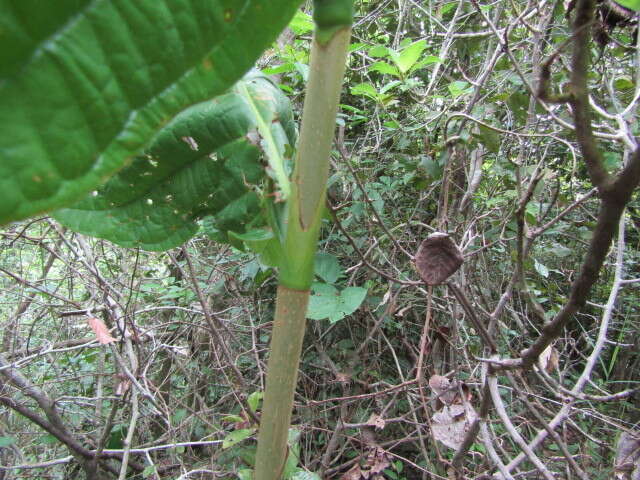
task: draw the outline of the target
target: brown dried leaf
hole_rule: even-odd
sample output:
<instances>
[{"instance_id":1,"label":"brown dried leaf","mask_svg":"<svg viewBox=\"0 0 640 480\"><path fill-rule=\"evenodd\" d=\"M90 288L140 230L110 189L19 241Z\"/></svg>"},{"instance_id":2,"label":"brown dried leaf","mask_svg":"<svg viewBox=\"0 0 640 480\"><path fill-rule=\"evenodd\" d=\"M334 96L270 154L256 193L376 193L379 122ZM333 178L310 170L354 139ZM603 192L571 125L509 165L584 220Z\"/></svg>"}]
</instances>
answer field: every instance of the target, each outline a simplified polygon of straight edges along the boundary
<instances>
[{"instance_id":1,"label":"brown dried leaf","mask_svg":"<svg viewBox=\"0 0 640 480\"><path fill-rule=\"evenodd\" d=\"M385 427L386 423L384 419L380 416L376 414L371 414L370 418L368 419L366 423L371 426L375 427L377 429L382 429Z\"/></svg>"},{"instance_id":2,"label":"brown dried leaf","mask_svg":"<svg viewBox=\"0 0 640 480\"><path fill-rule=\"evenodd\" d=\"M617 451L614 466L617 479L626 480L635 480L640 478L640 434L631 434L627 432L623 432L620 437L617 443Z\"/></svg>"},{"instance_id":3,"label":"brown dried leaf","mask_svg":"<svg viewBox=\"0 0 640 480\"><path fill-rule=\"evenodd\" d=\"M429 385L436 395L438 400L445 405L450 405L454 402L457 395L457 388L455 388L455 383L452 384L448 378L440 375L432 375L429 380Z\"/></svg>"},{"instance_id":4,"label":"brown dried leaf","mask_svg":"<svg viewBox=\"0 0 640 480\"><path fill-rule=\"evenodd\" d=\"M362 459L340 477L340 480L373 480L377 478L385 478L378 475L391 465L388 456L383 448L377 446L370 449L362 462Z\"/></svg>"},{"instance_id":5,"label":"brown dried leaf","mask_svg":"<svg viewBox=\"0 0 640 480\"><path fill-rule=\"evenodd\" d=\"M435 232L428 236L421 244L415 256L415 264L418 272L423 281L428 285L437 285L446 281L452 274L456 272L463 262L463 257L459 249L447 234L439 232Z\"/></svg>"},{"instance_id":6,"label":"brown dried leaf","mask_svg":"<svg viewBox=\"0 0 640 480\"><path fill-rule=\"evenodd\" d=\"M432 417L432 431L433 437L451 449L458 450L464 439L471 425L477 419L477 413L470 405L466 407L462 405L453 405L449 406L444 406L442 410L435 413Z\"/></svg>"},{"instance_id":7,"label":"brown dried leaf","mask_svg":"<svg viewBox=\"0 0 640 480\"><path fill-rule=\"evenodd\" d=\"M361 428L361 435L362 443L368 447L366 448L372 448L377 446L376 436L374 430L369 428Z\"/></svg>"},{"instance_id":8,"label":"brown dried leaf","mask_svg":"<svg viewBox=\"0 0 640 480\"><path fill-rule=\"evenodd\" d=\"M129 378L125 376L121 375L117 375L117 378L119 378L119 382L116 386L114 393L117 396L123 396L129 389L131 385L131 382Z\"/></svg>"},{"instance_id":9,"label":"brown dried leaf","mask_svg":"<svg viewBox=\"0 0 640 480\"><path fill-rule=\"evenodd\" d=\"M370 453L367 463L369 467L369 472L373 474L377 474L382 472L382 471L390 466L390 462L386 453L383 448L378 447Z\"/></svg>"},{"instance_id":10,"label":"brown dried leaf","mask_svg":"<svg viewBox=\"0 0 640 480\"><path fill-rule=\"evenodd\" d=\"M95 317L88 317L87 321L91 329L92 329L96 336L97 341L101 344L108 344L116 341L116 339L111 336L105 324L99 319Z\"/></svg>"},{"instance_id":11,"label":"brown dried leaf","mask_svg":"<svg viewBox=\"0 0 640 480\"><path fill-rule=\"evenodd\" d=\"M335 377L337 382L341 383L346 384L350 383L351 379L351 377L349 374L341 372L337 372Z\"/></svg>"},{"instance_id":12,"label":"brown dried leaf","mask_svg":"<svg viewBox=\"0 0 640 480\"><path fill-rule=\"evenodd\" d=\"M340 477L340 480L359 480L362 478L362 474L360 465L356 463L356 464L346 472Z\"/></svg>"},{"instance_id":13,"label":"brown dried leaf","mask_svg":"<svg viewBox=\"0 0 640 480\"><path fill-rule=\"evenodd\" d=\"M552 345L548 345L543 351L540 355L538 359L538 365L541 370L545 370L547 373L551 373L559 367L559 352Z\"/></svg>"},{"instance_id":14,"label":"brown dried leaf","mask_svg":"<svg viewBox=\"0 0 640 480\"><path fill-rule=\"evenodd\" d=\"M446 377L436 374L431 376L428 382L430 387L436 394L440 394L444 392L449 389L450 385L450 380Z\"/></svg>"},{"instance_id":15,"label":"brown dried leaf","mask_svg":"<svg viewBox=\"0 0 640 480\"><path fill-rule=\"evenodd\" d=\"M470 388L469 387L466 383L462 382L461 389L465 401L470 403L472 399L473 395ZM460 403L462 404L464 403L460 397L459 395L456 403Z\"/></svg>"}]
</instances>

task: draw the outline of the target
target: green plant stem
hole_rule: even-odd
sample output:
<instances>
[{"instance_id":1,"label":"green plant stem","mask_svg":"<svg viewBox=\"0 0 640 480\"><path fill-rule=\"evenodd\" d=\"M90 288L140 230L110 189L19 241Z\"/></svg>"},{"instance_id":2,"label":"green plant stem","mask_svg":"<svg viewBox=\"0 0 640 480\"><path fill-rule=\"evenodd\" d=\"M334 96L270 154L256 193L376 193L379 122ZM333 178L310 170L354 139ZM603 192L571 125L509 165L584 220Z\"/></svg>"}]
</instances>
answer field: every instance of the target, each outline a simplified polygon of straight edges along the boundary
<instances>
[{"instance_id":1,"label":"green plant stem","mask_svg":"<svg viewBox=\"0 0 640 480\"><path fill-rule=\"evenodd\" d=\"M309 292L289 289L280 285L278 289L277 302L273 328L267 377L267 385L264 398L264 404L259 431L255 476L256 480L263 479L275 480L281 477L287 453L287 440L293 405L293 394L296 385L298 361L300 357L304 333Z\"/></svg>"},{"instance_id":2,"label":"green plant stem","mask_svg":"<svg viewBox=\"0 0 640 480\"><path fill-rule=\"evenodd\" d=\"M343 27L334 31L332 36L321 44L315 34L311 52L310 76L305 100L296 166L293 177L284 249L286 256L280 269L278 294L267 373L265 394L256 457L255 480L276 480L281 477L287 454L287 439L292 410L299 360L304 333L307 307L313 274L314 260L324 205L329 167L329 156L335 128L335 121L350 36L350 27Z\"/></svg>"}]
</instances>

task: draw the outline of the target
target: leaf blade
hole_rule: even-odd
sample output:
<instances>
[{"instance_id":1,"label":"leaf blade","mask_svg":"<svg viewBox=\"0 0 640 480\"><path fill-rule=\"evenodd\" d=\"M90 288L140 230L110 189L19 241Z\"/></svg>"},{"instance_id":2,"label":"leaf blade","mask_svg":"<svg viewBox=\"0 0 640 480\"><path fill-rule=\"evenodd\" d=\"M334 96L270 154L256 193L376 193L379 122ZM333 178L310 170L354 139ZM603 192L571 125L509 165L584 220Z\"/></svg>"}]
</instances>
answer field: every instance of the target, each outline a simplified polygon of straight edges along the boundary
<instances>
[{"instance_id":1,"label":"leaf blade","mask_svg":"<svg viewBox=\"0 0 640 480\"><path fill-rule=\"evenodd\" d=\"M265 177L265 169L261 162L261 151L255 139L257 135L255 112L247 104L243 95L231 92L210 101L198 103L181 112L156 135L150 148L88 198L70 207L56 211L53 216L74 231L106 239L125 247L135 247L159 251L175 247L192 237L198 231L200 219L208 218L223 235L219 240L228 240L226 231L242 231L260 214L260 199L255 187ZM243 81L252 95L268 97L278 121L269 121L271 128L287 132L277 137L282 141L295 142L287 135L294 135L288 101L266 77L251 74Z\"/></svg>"},{"instance_id":2,"label":"leaf blade","mask_svg":"<svg viewBox=\"0 0 640 480\"><path fill-rule=\"evenodd\" d=\"M244 74L292 16L299 0L244 0L240 1L160 0L75 2L56 11L58 2L45 2L27 15L19 15L24 8L20 0L3 0L0 4L4 40L12 53L0 55L0 125L4 132L0 139L0 224L68 205L93 189L138 154L161 128L184 108L222 93ZM38 26L31 41L22 38L28 21Z\"/></svg>"}]
</instances>

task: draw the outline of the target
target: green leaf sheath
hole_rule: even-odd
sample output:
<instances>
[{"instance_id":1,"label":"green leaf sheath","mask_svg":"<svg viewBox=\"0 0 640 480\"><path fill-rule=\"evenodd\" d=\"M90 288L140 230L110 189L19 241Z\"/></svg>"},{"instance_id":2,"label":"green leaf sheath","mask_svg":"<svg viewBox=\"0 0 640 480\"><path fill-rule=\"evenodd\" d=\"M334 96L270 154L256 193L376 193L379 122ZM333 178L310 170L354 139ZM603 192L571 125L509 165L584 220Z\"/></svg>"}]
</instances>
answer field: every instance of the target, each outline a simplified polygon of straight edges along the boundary
<instances>
[{"instance_id":1,"label":"green leaf sheath","mask_svg":"<svg viewBox=\"0 0 640 480\"><path fill-rule=\"evenodd\" d=\"M31 0L0 0L0 182L0 224L69 205L94 189L122 167L135 162L134 158L147 148L160 130L185 109L225 92L246 72L292 17L301 0L68 0L61 2L38 2Z\"/></svg>"},{"instance_id":2,"label":"green leaf sheath","mask_svg":"<svg viewBox=\"0 0 640 480\"><path fill-rule=\"evenodd\" d=\"M193 236L198 229L197 219L208 217L208 224L224 234L230 230L241 232L260 213L257 189L265 174L258 124L267 124L281 149L284 143L295 144L295 131L289 100L265 77L252 74L238 84L232 92L192 106L181 112L156 134L149 149L85 200L69 208L58 210L53 216L74 231L107 239L126 247L140 247L147 250L164 250L179 245Z\"/></svg>"},{"instance_id":3,"label":"green leaf sheath","mask_svg":"<svg viewBox=\"0 0 640 480\"><path fill-rule=\"evenodd\" d=\"M327 29L337 27L349 27L352 25L354 12L353 9L353 0L314 0L313 5L313 18L318 30Z\"/></svg>"},{"instance_id":4,"label":"green leaf sheath","mask_svg":"<svg viewBox=\"0 0 640 480\"><path fill-rule=\"evenodd\" d=\"M313 7L313 19L316 25L315 36L319 44L324 45L331 39L336 30L343 28L350 28L353 22L354 9L353 8L353 0L314 0Z\"/></svg>"},{"instance_id":5,"label":"green leaf sheath","mask_svg":"<svg viewBox=\"0 0 640 480\"><path fill-rule=\"evenodd\" d=\"M281 266L279 279L280 284L293 289L306 290L310 287L313 275L313 267L325 196L329 167L329 159L335 128L335 121L341 89L346 57L350 36L350 26L336 28L324 44L319 41L319 29L315 32L311 56L310 71L303 111L301 130L292 185L292 199L289 203L289 213L285 244L285 250L288 254L287 261Z\"/></svg>"}]
</instances>

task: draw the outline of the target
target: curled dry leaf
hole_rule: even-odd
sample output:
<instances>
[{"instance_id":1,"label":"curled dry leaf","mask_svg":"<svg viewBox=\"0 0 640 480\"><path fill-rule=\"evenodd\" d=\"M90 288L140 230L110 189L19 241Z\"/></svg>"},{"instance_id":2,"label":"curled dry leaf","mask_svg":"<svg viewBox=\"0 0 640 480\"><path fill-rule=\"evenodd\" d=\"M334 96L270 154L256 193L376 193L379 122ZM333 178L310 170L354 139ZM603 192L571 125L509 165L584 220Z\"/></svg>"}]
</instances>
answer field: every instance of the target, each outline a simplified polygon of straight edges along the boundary
<instances>
[{"instance_id":1,"label":"curled dry leaf","mask_svg":"<svg viewBox=\"0 0 640 480\"><path fill-rule=\"evenodd\" d=\"M87 321L91 329L92 329L96 336L97 341L101 344L108 344L116 341L116 339L111 336L105 324L99 319L95 317L88 317Z\"/></svg>"},{"instance_id":2,"label":"curled dry leaf","mask_svg":"<svg viewBox=\"0 0 640 480\"><path fill-rule=\"evenodd\" d=\"M367 425L369 425L381 430L385 427L386 423L384 419L380 416L376 414L371 414L370 418L366 421Z\"/></svg>"},{"instance_id":3,"label":"curled dry leaf","mask_svg":"<svg viewBox=\"0 0 640 480\"><path fill-rule=\"evenodd\" d=\"M362 478L362 474L360 465L356 463L346 472L340 477L340 480L359 480Z\"/></svg>"},{"instance_id":4,"label":"curled dry leaf","mask_svg":"<svg viewBox=\"0 0 640 480\"><path fill-rule=\"evenodd\" d=\"M116 374L115 377L118 382L114 390L114 394L119 397L124 395L127 392L131 385L131 381L126 375L122 374Z\"/></svg>"},{"instance_id":5,"label":"curled dry leaf","mask_svg":"<svg viewBox=\"0 0 640 480\"><path fill-rule=\"evenodd\" d=\"M427 237L421 244L415 256L415 264L418 272L423 281L428 285L437 285L446 281L452 274L456 272L463 262L463 257L460 251L456 245L446 233L436 232Z\"/></svg>"},{"instance_id":6,"label":"curled dry leaf","mask_svg":"<svg viewBox=\"0 0 640 480\"><path fill-rule=\"evenodd\" d=\"M559 353L556 348L550 345L543 350L538 359L538 367L542 370L546 371L547 373L551 373L559 367Z\"/></svg>"},{"instance_id":7,"label":"curled dry leaf","mask_svg":"<svg viewBox=\"0 0 640 480\"><path fill-rule=\"evenodd\" d=\"M632 434L624 431L620 436L617 444L615 462L614 466L615 470L616 479L621 480L640 480L640 433Z\"/></svg>"},{"instance_id":8,"label":"curled dry leaf","mask_svg":"<svg viewBox=\"0 0 640 480\"><path fill-rule=\"evenodd\" d=\"M340 480L374 480L379 479L384 480L384 476L380 474L391 465L388 456L382 447L377 446L370 449L364 460L357 463L344 474L340 478Z\"/></svg>"},{"instance_id":9,"label":"curled dry leaf","mask_svg":"<svg viewBox=\"0 0 640 480\"><path fill-rule=\"evenodd\" d=\"M473 408L467 404L466 409L464 405L455 405L445 406L439 411L432 416L432 431L433 437L451 449L458 450L464 439L472 424L477 418L477 414Z\"/></svg>"},{"instance_id":10,"label":"curled dry leaf","mask_svg":"<svg viewBox=\"0 0 640 480\"><path fill-rule=\"evenodd\" d=\"M429 380L429 385L430 387L436 395L437 399L444 405L450 405L454 403L458 394L457 383L456 381L452 382L446 377L439 375L432 375Z\"/></svg>"}]
</instances>

